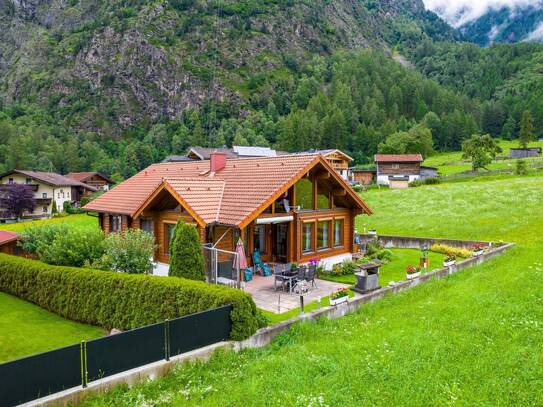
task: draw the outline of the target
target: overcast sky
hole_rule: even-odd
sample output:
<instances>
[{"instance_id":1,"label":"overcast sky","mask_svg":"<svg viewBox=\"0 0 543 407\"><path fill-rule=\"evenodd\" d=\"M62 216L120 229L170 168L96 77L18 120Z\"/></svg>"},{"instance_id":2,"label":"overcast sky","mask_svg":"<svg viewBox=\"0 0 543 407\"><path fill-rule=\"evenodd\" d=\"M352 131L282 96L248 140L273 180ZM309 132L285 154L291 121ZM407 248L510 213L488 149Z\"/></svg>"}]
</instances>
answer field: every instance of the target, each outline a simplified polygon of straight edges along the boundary
<instances>
[{"instance_id":1,"label":"overcast sky","mask_svg":"<svg viewBox=\"0 0 543 407\"><path fill-rule=\"evenodd\" d=\"M504 6L509 6L513 8L520 6L526 6L532 4L542 4L543 0L423 0L427 8L434 11L455 26L459 26L467 22L477 18L483 15L491 8L500 8Z\"/></svg>"}]
</instances>

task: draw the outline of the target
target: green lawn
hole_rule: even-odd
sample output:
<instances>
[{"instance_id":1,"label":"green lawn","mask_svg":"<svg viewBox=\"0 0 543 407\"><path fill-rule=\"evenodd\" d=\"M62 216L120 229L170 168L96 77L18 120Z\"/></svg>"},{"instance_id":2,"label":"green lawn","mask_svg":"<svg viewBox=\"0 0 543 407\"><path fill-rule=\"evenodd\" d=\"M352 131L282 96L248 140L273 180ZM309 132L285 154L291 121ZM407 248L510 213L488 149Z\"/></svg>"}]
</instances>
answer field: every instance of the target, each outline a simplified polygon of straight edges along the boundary
<instances>
[{"instance_id":1,"label":"green lawn","mask_svg":"<svg viewBox=\"0 0 543 407\"><path fill-rule=\"evenodd\" d=\"M98 226L98 218L94 216L90 216L86 214L80 214L76 215L71 215L64 217L45 219L36 220L16 223L10 224L0 224L0 230L4 230L16 232L21 232L27 227L34 225L44 225L50 223L67 223L76 227L89 227Z\"/></svg>"},{"instance_id":2,"label":"green lawn","mask_svg":"<svg viewBox=\"0 0 543 407\"><path fill-rule=\"evenodd\" d=\"M348 406L371 405L393 406L462 405L496 406L501 405L543 405L543 201L543 177L528 177L475 183L458 183L400 190L367 192L363 195L376 214L369 218L359 218L358 227L374 227L381 233L517 242L517 246L505 254L480 266L464 270L445 279L434 280L410 290L364 306L358 312L339 319L300 324L276 338L271 345L260 349L216 353L208 363L199 362L180 367L164 378L131 387L123 386L86 402L92 406L177 405L234 406L241 405Z\"/></svg>"},{"instance_id":3,"label":"green lawn","mask_svg":"<svg viewBox=\"0 0 543 407\"><path fill-rule=\"evenodd\" d=\"M437 167L441 175L452 175L471 170L471 164L462 159L462 151L458 151L454 152L439 153L428 158L424 161L424 165L429 166ZM514 169L516 161L507 159L505 160L497 160L488 166L488 170ZM511 141L501 140L498 142L502 148L503 152L501 155L508 156L510 148L518 148L518 140ZM535 157L533 158L527 158L526 160L529 164L543 164L543 159L539 157ZM543 147L543 142L538 141L530 143L530 147Z\"/></svg>"},{"instance_id":4,"label":"green lawn","mask_svg":"<svg viewBox=\"0 0 543 407\"><path fill-rule=\"evenodd\" d=\"M46 351L80 342L83 339L90 339L103 336L106 332L101 328L87 325L67 320L43 309L35 305L2 292L0 294L0 363L37 353Z\"/></svg>"},{"instance_id":5,"label":"green lawn","mask_svg":"<svg viewBox=\"0 0 543 407\"><path fill-rule=\"evenodd\" d=\"M409 249L392 249L393 256L390 262L380 267L379 278L379 284L384 287L392 281L398 282L399 281L406 280L406 267L410 265L419 265L421 254L421 250ZM439 253L429 252L430 264L428 271L441 267L443 266L444 255ZM326 277L322 276L320 278L341 283L350 284L356 284L356 278L352 273L351 275L335 276Z\"/></svg>"}]
</instances>

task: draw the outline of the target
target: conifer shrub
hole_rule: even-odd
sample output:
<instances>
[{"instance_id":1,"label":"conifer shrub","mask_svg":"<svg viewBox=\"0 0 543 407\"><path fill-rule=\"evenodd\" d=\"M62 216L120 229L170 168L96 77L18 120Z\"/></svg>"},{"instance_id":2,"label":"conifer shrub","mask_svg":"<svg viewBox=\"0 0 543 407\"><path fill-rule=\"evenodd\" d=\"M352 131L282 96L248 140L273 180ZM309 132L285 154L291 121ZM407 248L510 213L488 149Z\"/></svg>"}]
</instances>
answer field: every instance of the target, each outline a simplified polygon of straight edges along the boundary
<instances>
[{"instance_id":1,"label":"conifer shrub","mask_svg":"<svg viewBox=\"0 0 543 407\"><path fill-rule=\"evenodd\" d=\"M0 290L36 304L65 318L110 329L115 328L126 330L230 304L233 308L230 316L232 324L230 338L234 340L246 339L266 323L265 317L259 312L250 295L240 290L181 278L168 278L137 274L117 273L117 272L49 265L42 262L4 254L0 254Z\"/></svg>"},{"instance_id":2,"label":"conifer shrub","mask_svg":"<svg viewBox=\"0 0 543 407\"><path fill-rule=\"evenodd\" d=\"M170 245L170 259L169 276L181 277L193 280L205 281L204 259L203 257L200 238L197 230L195 226L187 224L182 221L178 221L174 231L174 236Z\"/></svg>"}]
</instances>

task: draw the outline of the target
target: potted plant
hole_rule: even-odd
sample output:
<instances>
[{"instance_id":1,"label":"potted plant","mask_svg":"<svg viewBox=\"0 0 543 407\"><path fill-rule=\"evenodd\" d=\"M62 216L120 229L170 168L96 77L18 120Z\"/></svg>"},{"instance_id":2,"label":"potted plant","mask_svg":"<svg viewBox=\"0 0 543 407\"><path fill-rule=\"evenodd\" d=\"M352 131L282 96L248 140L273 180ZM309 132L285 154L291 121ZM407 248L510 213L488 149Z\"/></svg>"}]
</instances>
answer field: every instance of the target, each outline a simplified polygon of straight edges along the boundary
<instances>
[{"instance_id":1,"label":"potted plant","mask_svg":"<svg viewBox=\"0 0 543 407\"><path fill-rule=\"evenodd\" d=\"M421 267L419 266L408 265L406 269L406 275L408 280L414 279L420 277L421 273Z\"/></svg>"},{"instance_id":2,"label":"potted plant","mask_svg":"<svg viewBox=\"0 0 543 407\"><path fill-rule=\"evenodd\" d=\"M344 302L347 302L348 298L348 289L341 289L331 294L330 299L330 305L336 306Z\"/></svg>"},{"instance_id":3,"label":"potted plant","mask_svg":"<svg viewBox=\"0 0 543 407\"><path fill-rule=\"evenodd\" d=\"M449 254L451 253L447 254L444 260L444 265L445 267L449 267L455 265L456 261L456 256L453 254Z\"/></svg>"},{"instance_id":4,"label":"potted plant","mask_svg":"<svg viewBox=\"0 0 543 407\"><path fill-rule=\"evenodd\" d=\"M473 245L471 249L472 251L474 256L479 256L483 254L484 252L485 245L484 245L480 243L477 243Z\"/></svg>"}]
</instances>

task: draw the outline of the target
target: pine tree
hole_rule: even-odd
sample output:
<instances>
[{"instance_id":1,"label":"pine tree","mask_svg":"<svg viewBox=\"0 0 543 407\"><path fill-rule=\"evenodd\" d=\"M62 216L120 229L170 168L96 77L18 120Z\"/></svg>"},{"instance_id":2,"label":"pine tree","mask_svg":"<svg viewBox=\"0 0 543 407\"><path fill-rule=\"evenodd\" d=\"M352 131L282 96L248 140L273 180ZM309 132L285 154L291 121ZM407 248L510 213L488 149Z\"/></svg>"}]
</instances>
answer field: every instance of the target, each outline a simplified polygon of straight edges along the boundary
<instances>
[{"instance_id":1,"label":"pine tree","mask_svg":"<svg viewBox=\"0 0 543 407\"><path fill-rule=\"evenodd\" d=\"M521 148L527 148L529 143L533 139L534 127L531 112L527 110L523 112L521 119L520 126L519 140L519 144Z\"/></svg>"},{"instance_id":2,"label":"pine tree","mask_svg":"<svg viewBox=\"0 0 543 407\"><path fill-rule=\"evenodd\" d=\"M179 220L175 227L174 236L170 244L170 256L169 276L181 277L194 280L205 281L204 259L202 253L200 238L197 230L195 226L187 224Z\"/></svg>"}]
</instances>

